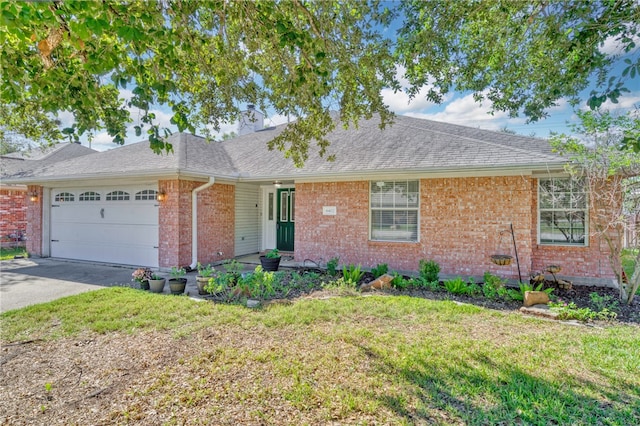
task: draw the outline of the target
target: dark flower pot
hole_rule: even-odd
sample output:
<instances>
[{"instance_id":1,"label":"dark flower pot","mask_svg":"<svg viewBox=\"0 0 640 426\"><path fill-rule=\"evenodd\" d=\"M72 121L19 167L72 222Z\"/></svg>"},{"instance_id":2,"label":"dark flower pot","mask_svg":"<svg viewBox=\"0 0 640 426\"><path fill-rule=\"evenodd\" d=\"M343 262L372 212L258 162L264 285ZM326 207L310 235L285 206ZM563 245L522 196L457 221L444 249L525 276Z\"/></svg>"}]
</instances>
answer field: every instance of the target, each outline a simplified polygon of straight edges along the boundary
<instances>
[{"instance_id":1,"label":"dark flower pot","mask_svg":"<svg viewBox=\"0 0 640 426\"><path fill-rule=\"evenodd\" d=\"M179 295L184 293L186 286L187 282L187 278L178 278L176 279L171 279L169 280L169 284L170 290L172 295Z\"/></svg>"},{"instance_id":2,"label":"dark flower pot","mask_svg":"<svg viewBox=\"0 0 640 426\"><path fill-rule=\"evenodd\" d=\"M158 280L149 280L150 290L151 292L156 293L162 293L164 290L165 282L165 278L162 278Z\"/></svg>"},{"instance_id":3,"label":"dark flower pot","mask_svg":"<svg viewBox=\"0 0 640 426\"><path fill-rule=\"evenodd\" d=\"M260 256L260 259L262 267L264 271L276 271L278 270L281 259L281 257L273 258L268 258L265 256Z\"/></svg>"},{"instance_id":4,"label":"dark flower pot","mask_svg":"<svg viewBox=\"0 0 640 426\"><path fill-rule=\"evenodd\" d=\"M148 291L150 288L149 281L147 280L140 282L140 289Z\"/></svg>"}]
</instances>

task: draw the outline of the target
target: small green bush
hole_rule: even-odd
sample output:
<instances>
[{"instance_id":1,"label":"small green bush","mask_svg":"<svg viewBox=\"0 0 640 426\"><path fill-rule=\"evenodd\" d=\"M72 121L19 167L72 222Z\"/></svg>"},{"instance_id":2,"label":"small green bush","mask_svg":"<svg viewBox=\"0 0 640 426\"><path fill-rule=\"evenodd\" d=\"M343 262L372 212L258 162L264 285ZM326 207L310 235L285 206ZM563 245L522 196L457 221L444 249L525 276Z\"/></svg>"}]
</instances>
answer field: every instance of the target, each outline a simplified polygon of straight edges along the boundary
<instances>
[{"instance_id":1,"label":"small green bush","mask_svg":"<svg viewBox=\"0 0 640 426\"><path fill-rule=\"evenodd\" d=\"M356 287L356 283L345 279L344 277L340 277L339 279L327 282L322 282L321 286L325 290L332 292L341 296L350 296L359 294Z\"/></svg>"},{"instance_id":2,"label":"small green bush","mask_svg":"<svg viewBox=\"0 0 640 426\"><path fill-rule=\"evenodd\" d=\"M481 294L482 292L482 288L476 283L472 277L469 277L467 285L466 294L472 295L476 296Z\"/></svg>"},{"instance_id":3,"label":"small green bush","mask_svg":"<svg viewBox=\"0 0 640 426\"><path fill-rule=\"evenodd\" d=\"M327 270L327 273L331 276L336 276L337 274L337 269L339 261L339 257L334 257L328 261L326 266Z\"/></svg>"},{"instance_id":4,"label":"small green bush","mask_svg":"<svg viewBox=\"0 0 640 426\"><path fill-rule=\"evenodd\" d=\"M566 303L560 301L556 303L552 302L548 303L550 308L559 314L559 319L566 320L576 320L586 322L595 320L610 321L617 319L617 314L604 307L599 313L588 308L578 308L574 302Z\"/></svg>"},{"instance_id":5,"label":"small green bush","mask_svg":"<svg viewBox=\"0 0 640 426\"><path fill-rule=\"evenodd\" d=\"M589 295L593 309L596 311L602 311L606 309L610 311L617 311L619 308L619 304L617 299L609 295L600 295L596 292L589 293Z\"/></svg>"},{"instance_id":6,"label":"small green bush","mask_svg":"<svg viewBox=\"0 0 640 426\"><path fill-rule=\"evenodd\" d=\"M377 278L387 273L388 271L388 266L386 263L382 263L371 269L371 273L373 274L374 278Z\"/></svg>"},{"instance_id":7,"label":"small green bush","mask_svg":"<svg viewBox=\"0 0 640 426\"><path fill-rule=\"evenodd\" d=\"M412 280L408 279L405 279L402 275L397 272L393 272L393 278L391 282L391 285L396 288L400 290L402 290L406 289L410 286L412 285Z\"/></svg>"},{"instance_id":8,"label":"small green bush","mask_svg":"<svg viewBox=\"0 0 640 426\"><path fill-rule=\"evenodd\" d=\"M444 288L449 292L453 294L467 294L469 290L468 285L461 277L458 277L454 279L444 280Z\"/></svg>"},{"instance_id":9,"label":"small green bush","mask_svg":"<svg viewBox=\"0 0 640 426\"><path fill-rule=\"evenodd\" d=\"M364 273L361 269L360 265L356 266L352 264L343 267L343 276L346 281L350 281L356 284L363 278Z\"/></svg>"},{"instance_id":10,"label":"small green bush","mask_svg":"<svg viewBox=\"0 0 640 426\"><path fill-rule=\"evenodd\" d=\"M423 277L419 277L414 280L414 285L418 288L427 290L432 291L436 291L441 290L440 282L436 280L437 281L429 281L427 280Z\"/></svg>"},{"instance_id":11,"label":"small green bush","mask_svg":"<svg viewBox=\"0 0 640 426\"><path fill-rule=\"evenodd\" d=\"M427 282L439 281L439 277L440 267L438 263L432 260L427 260L422 259L419 263L419 267L420 277L424 278Z\"/></svg>"},{"instance_id":12,"label":"small green bush","mask_svg":"<svg viewBox=\"0 0 640 426\"><path fill-rule=\"evenodd\" d=\"M505 294L504 287L507 281L495 275L493 275L488 271L484 273L483 280L482 292L483 296L489 299L496 299L500 297Z\"/></svg>"}]
</instances>

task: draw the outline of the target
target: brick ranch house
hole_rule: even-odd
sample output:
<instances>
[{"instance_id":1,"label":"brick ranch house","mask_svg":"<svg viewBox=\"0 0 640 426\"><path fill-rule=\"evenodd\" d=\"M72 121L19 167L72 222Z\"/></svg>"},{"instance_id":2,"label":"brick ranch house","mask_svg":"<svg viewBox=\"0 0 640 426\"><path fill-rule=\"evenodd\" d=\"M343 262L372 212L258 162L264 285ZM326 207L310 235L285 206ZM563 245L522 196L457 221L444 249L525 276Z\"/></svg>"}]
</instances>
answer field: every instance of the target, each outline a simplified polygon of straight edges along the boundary
<instances>
[{"instance_id":1,"label":"brick ranch house","mask_svg":"<svg viewBox=\"0 0 640 426\"><path fill-rule=\"evenodd\" d=\"M27 208L30 197L27 191L27 186L23 184L6 184L4 179L8 176L18 177L26 172L60 161L96 152L93 150L76 143L62 143L53 146L42 148L37 148L24 152L11 153L0 156L0 196L0 242L3 246L8 245L13 245L17 242L20 246L24 244L23 238L26 237L27 225Z\"/></svg>"},{"instance_id":2,"label":"brick ranch house","mask_svg":"<svg viewBox=\"0 0 640 426\"><path fill-rule=\"evenodd\" d=\"M312 260L323 264L337 256L342 264L355 263L367 268L383 262L396 271L417 271L419 259L433 259L441 265L442 276L480 276L485 270L509 278L519 278L515 260L510 266L497 266L489 260L494 253L514 254L510 235L499 234L513 226L523 279L553 263L563 266L562 276L573 280L611 285L615 283L604 240L590 232L588 198L580 185L572 184L563 170L566 160L553 153L547 141L538 139L401 116L392 126L380 131L378 118L362 122L357 129L344 129L339 125L328 137L337 160L329 162L312 152L303 168L296 168L279 152L269 151L266 144L286 126L263 128L260 113L256 112L255 130L226 141L207 143L203 138L183 133L170 136L174 154L154 155L145 141L48 165L7 181L28 186L28 191L37 194L37 200L28 203L27 248L34 255L160 267L215 262L276 247L292 253L296 261Z\"/></svg>"}]
</instances>

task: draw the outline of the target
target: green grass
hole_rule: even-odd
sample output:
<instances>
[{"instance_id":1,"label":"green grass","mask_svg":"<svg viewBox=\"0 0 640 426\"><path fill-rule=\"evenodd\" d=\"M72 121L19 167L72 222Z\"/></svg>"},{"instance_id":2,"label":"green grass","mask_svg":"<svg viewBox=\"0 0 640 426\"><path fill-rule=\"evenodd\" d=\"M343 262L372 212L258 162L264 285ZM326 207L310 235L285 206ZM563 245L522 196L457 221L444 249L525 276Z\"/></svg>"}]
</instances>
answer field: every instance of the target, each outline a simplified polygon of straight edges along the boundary
<instances>
[{"instance_id":1,"label":"green grass","mask_svg":"<svg viewBox=\"0 0 640 426\"><path fill-rule=\"evenodd\" d=\"M27 256L27 253L24 247L19 247L15 248L0 248L0 260L6 260L13 259L15 255L20 256Z\"/></svg>"},{"instance_id":2,"label":"green grass","mask_svg":"<svg viewBox=\"0 0 640 426\"><path fill-rule=\"evenodd\" d=\"M622 253L622 265L625 272L628 277L631 277L634 271L635 264L635 260L639 250L624 249Z\"/></svg>"},{"instance_id":3,"label":"green grass","mask_svg":"<svg viewBox=\"0 0 640 426\"><path fill-rule=\"evenodd\" d=\"M135 335L150 332L170 333L180 346L189 345L189 354L179 363L156 372L157 381L120 413L112 413L111 420L146 412L153 401L153 410L180 425L189 419L178 413L214 418L222 424L234 418L230 413L241 403L247 421L282 424L364 423L395 424L640 424L640 329L634 326L578 327L450 302L406 297L374 296L308 300L256 310L152 294L124 288L109 288L1 314L0 333L3 342L39 338L52 341L89 332L104 334L117 332ZM203 341L202 334L217 336ZM285 412L292 416L282 421Z\"/></svg>"}]
</instances>

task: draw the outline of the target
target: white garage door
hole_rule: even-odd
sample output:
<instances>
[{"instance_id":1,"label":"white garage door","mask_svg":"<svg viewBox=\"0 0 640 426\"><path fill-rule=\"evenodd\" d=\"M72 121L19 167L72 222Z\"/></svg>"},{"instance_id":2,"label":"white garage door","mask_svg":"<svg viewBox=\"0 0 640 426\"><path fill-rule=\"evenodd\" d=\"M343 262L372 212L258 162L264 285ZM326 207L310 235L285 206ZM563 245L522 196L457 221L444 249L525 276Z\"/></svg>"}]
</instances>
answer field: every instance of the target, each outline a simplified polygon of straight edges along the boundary
<instances>
[{"instance_id":1,"label":"white garage door","mask_svg":"<svg viewBox=\"0 0 640 426\"><path fill-rule=\"evenodd\" d=\"M51 257L86 260L141 266L158 266L158 216L157 187L127 187L97 188L70 188L56 189L52 190L51 225Z\"/></svg>"}]
</instances>

